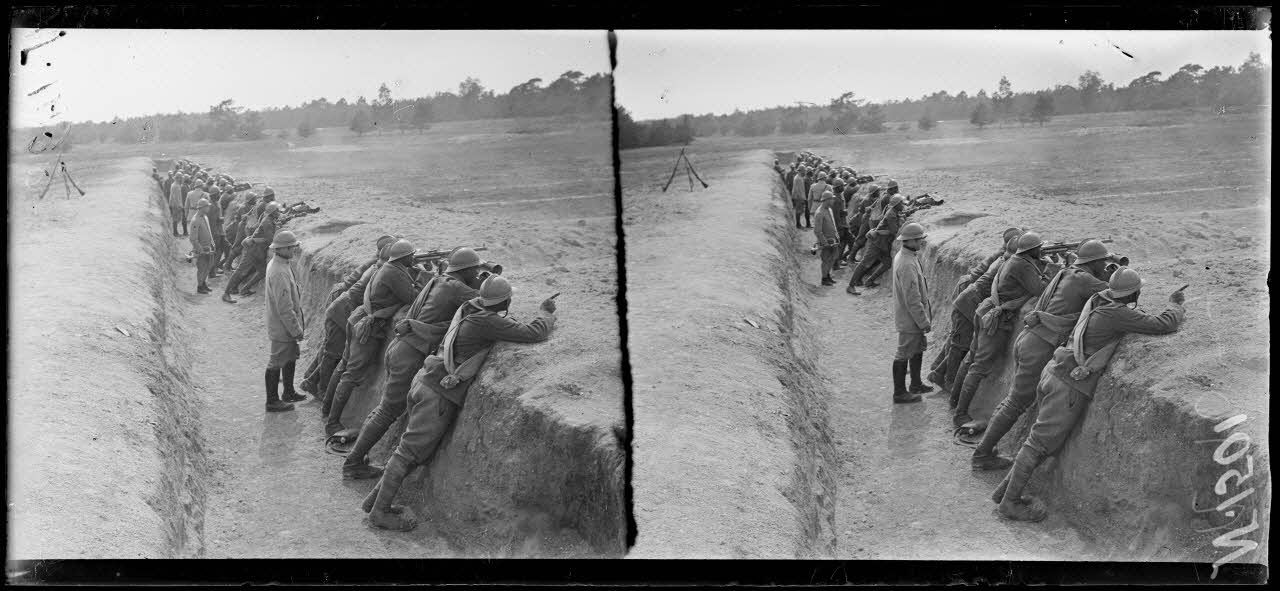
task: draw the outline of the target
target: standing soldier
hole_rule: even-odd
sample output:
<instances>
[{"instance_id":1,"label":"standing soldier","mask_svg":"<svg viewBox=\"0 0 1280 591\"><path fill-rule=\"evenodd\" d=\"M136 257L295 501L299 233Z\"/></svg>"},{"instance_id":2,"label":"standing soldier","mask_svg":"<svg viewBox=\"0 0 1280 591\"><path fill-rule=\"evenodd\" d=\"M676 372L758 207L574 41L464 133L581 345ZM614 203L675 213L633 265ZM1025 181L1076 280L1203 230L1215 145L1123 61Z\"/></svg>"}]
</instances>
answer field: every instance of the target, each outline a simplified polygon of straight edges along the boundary
<instances>
[{"instance_id":1,"label":"standing soldier","mask_svg":"<svg viewBox=\"0 0 1280 591\"><path fill-rule=\"evenodd\" d=\"M1111 273L1107 269L1110 255L1105 245L1097 240L1087 240L1079 246L1074 263L1062 269L1042 292L1033 310L1024 317L1025 326L1014 343L1015 374L1007 394L994 411L981 440L972 457L971 463L974 470L1006 469L1012 461L998 456L995 451L996 445L1035 399L1035 390L1042 371L1058 347L1066 345L1068 338L1086 303L1094 294L1107 289Z\"/></svg>"},{"instance_id":2,"label":"standing soldier","mask_svg":"<svg viewBox=\"0 0 1280 591\"><path fill-rule=\"evenodd\" d=\"M928 286L919 262L919 251L923 248L927 234L919 223L908 223L897 237L902 243L902 247L892 261L893 276L891 290L894 302L894 318L899 337L897 349L892 367L894 388L893 403L912 403L921 401L921 394L932 390L920 381L920 369L923 352L927 347L925 334L931 331L932 312L928 296ZM905 380L909 369L912 383L908 386Z\"/></svg>"},{"instance_id":3,"label":"standing soldier","mask_svg":"<svg viewBox=\"0 0 1280 591\"><path fill-rule=\"evenodd\" d=\"M1043 263L1040 259L1040 249L1043 243L1037 232L1026 232L1018 238L1016 255L1002 265L994 280L991 296L982 302L976 310L974 339L969 355L971 361L959 393L953 420L955 427L961 427L972 420L968 412L971 401L982 382L991 372L1007 345L1020 309L1025 302L1040 295L1044 288L1046 278L1043 273Z\"/></svg>"},{"instance_id":4,"label":"standing soldier","mask_svg":"<svg viewBox=\"0 0 1280 591\"><path fill-rule=\"evenodd\" d=\"M192 218L191 224L190 240L196 259L197 294L207 294L211 292L206 283L209 268L212 264L213 252L214 252L213 239L207 214L211 203L206 199L201 199L197 204L196 212Z\"/></svg>"},{"instance_id":5,"label":"standing soldier","mask_svg":"<svg viewBox=\"0 0 1280 591\"><path fill-rule=\"evenodd\" d=\"M796 228L802 228L800 220L803 213L807 219L807 213L804 206L806 191L806 184L805 179L808 173L808 166L801 165L792 181L790 197L795 217Z\"/></svg>"},{"instance_id":6,"label":"standing soldier","mask_svg":"<svg viewBox=\"0 0 1280 591\"><path fill-rule=\"evenodd\" d=\"M324 316L324 338L322 346L304 376L300 389L313 394L319 399L323 400L331 376L341 358L345 346L346 336L346 321L354 306L347 294L351 287L386 256L386 248L396 241L396 237L385 235L377 239L374 257L350 272L331 290Z\"/></svg>"},{"instance_id":7,"label":"standing soldier","mask_svg":"<svg viewBox=\"0 0 1280 591\"><path fill-rule=\"evenodd\" d=\"M860 215L860 223L856 229L851 227L854 236L854 243L848 255L851 262L855 261L857 253L861 250L868 240L867 233L876 226L872 226L873 211L879 211L881 207L881 188L877 185L873 184L868 187L867 195L861 199L857 210ZM874 213L877 225L880 213ZM864 253L863 259L867 258Z\"/></svg>"},{"instance_id":8,"label":"standing soldier","mask_svg":"<svg viewBox=\"0 0 1280 591\"><path fill-rule=\"evenodd\" d=\"M846 292L855 295L861 295L856 289L865 273L871 272L865 287L877 287L875 280L892 266L892 242L899 231L903 220L904 199L902 195L895 194L890 198L882 216L875 228L868 232L868 249L861 262L855 267ZM879 263L874 272L870 270Z\"/></svg>"},{"instance_id":9,"label":"standing soldier","mask_svg":"<svg viewBox=\"0 0 1280 591\"><path fill-rule=\"evenodd\" d=\"M335 390L326 422L326 435L333 435L345 429L340 419L352 391L364 380L373 362L381 352L386 333L385 325L402 307L411 303L417 294L417 287L409 270L413 263L414 247L409 241L401 239L389 248L387 263L380 266L369 283L362 302L354 304L354 309L348 319L346 348L343 355L346 365Z\"/></svg>"},{"instance_id":10,"label":"standing soldier","mask_svg":"<svg viewBox=\"0 0 1280 591\"><path fill-rule=\"evenodd\" d=\"M293 382L296 361L299 354L299 343L304 337L305 322L300 291L290 263L300 254L299 242L291 231L282 231L276 234L270 246L276 252L267 266L266 288L267 292L265 311L270 347L270 355L265 377L267 394L266 409L269 413L292 410L293 402L306 399L295 392ZM284 396L280 397L278 389L281 380L284 384Z\"/></svg>"},{"instance_id":11,"label":"standing soldier","mask_svg":"<svg viewBox=\"0 0 1280 591\"><path fill-rule=\"evenodd\" d=\"M188 225L185 213L184 192L183 187L186 176L182 173L178 173L170 189L169 198L168 202L169 206L170 217L173 227L172 232L175 237L188 235ZM180 222L182 226L182 232L180 235L177 228Z\"/></svg>"},{"instance_id":12,"label":"standing soldier","mask_svg":"<svg viewBox=\"0 0 1280 591\"><path fill-rule=\"evenodd\" d=\"M387 346L384 356L385 382L378 406L366 418L356 442L343 466L343 477L347 479L375 478L381 475L382 468L368 465L366 455L406 409L406 399L414 377L422 367L427 355L437 348L446 332L439 329L447 326L459 307L477 296L483 278L480 273L483 262L473 249L461 248L451 253L445 274L431 280L416 297L407 314L395 327L396 335Z\"/></svg>"},{"instance_id":13,"label":"standing soldier","mask_svg":"<svg viewBox=\"0 0 1280 591\"><path fill-rule=\"evenodd\" d=\"M205 184L195 181L186 195L184 199L186 214L188 218L194 215L196 210L196 205L200 199L206 199L210 198L204 188Z\"/></svg>"},{"instance_id":14,"label":"standing soldier","mask_svg":"<svg viewBox=\"0 0 1280 591\"><path fill-rule=\"evenodd\" d=\"M816 212L816 220L815 235L817 240L821 263L821 284L825 286L836 285L830 275L839 246L839 234L832 206L837 199L831 191L826 191L822 196L819 207ZM815 187L820 186L815 183Z\"/></svg>"},{"instance_id":15,"label":"standing soldier","mask_svg":"<svg viewBox=\"0 0 1280 591\"><path fill-rule=\"evenodd\" d=\"M837 233L837 247L833 261L832 270L839 270L842 266L842 253L848 241L848 234L846 204L842 197L845 181L837 176L833 180L831 192L835 198L831 205L831 210L835 218Z\"/></svg>"},{"instance_id":16,"label":"standing soldier","mask_svg":"<svg viewBox=\"0 0 1280 591\"><path fill-rule=\"evenodd\" d=\"M209 265L208 274L209 279L219 275L217 262L226 251L226 242L222 219L222 196L220 187L214 186L209 197L210 205L207 216L208 222L212 233L214 245L214 253Z\"/></svg>"},{"instance_id":17,"label":"standing soldier","mask_svg":"<svg viewBox=\"0 0 1280 591\"><path fill-rule=\"evenodd\" d=\"M370 522L376 527L405 532L416 527L416 521L404 515L404 508L393 504L402 482L412 469L428 462L451 427L465 402L467 391L493 345L500 341L531 343L546 340L555 325L555 304L552 298L542 301L539 316L529 323L518 322L505 316L510 304L512 289L503 276L491 276L481 285L478 296L460 307L455 313L440 347L440 353L427 358L410 391L410 405L405 430L382 475L379 483L364 500L361 508L370 513Z\"/></svg>"},{"instance_id":18,"label":"standing soldier","mask_svg":"<svg viewBox=\"0 0 1280 591\"><path fill-rule=\"evenodd\" d=\"M1174 333L1185 318L1184 295L1180 289L1169 296L1170 305L1159 315L1150 315L1135 308L1144 282L1136 272L1126 267L1115 270L1109 281L1109 288L1091 297L1076 322L1068 343L1058 348L1043 370L1037 386L1037 416L1007 475L991 496L999 505L1000 514L1010 519L1022 521L1040 521L1048 514L1040 500L1022 493L1032 473L1045 457L1057 453L1090 404L1100 379L1123 336L1128 333L1156 335Z\"/></svg>"}]
</instances>

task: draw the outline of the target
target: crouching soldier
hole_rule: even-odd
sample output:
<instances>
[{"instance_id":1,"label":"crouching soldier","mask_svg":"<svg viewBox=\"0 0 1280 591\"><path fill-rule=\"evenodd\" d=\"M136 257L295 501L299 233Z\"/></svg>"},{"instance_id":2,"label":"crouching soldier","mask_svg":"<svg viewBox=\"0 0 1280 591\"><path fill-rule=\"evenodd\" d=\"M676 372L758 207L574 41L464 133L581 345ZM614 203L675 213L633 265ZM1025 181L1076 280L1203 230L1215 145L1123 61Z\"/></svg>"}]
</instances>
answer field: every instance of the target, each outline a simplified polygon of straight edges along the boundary
<instances>
[{"instance_id":1,"label":"crouching soldier","mask_svg":"<svg viewBox=\"0 0 1280 591\"><path fill-rule=\"evenodd\" d=\"M382 471L380 467L369 465L366 456L404 411L407 404L406 399L413 379L423 366L425 358L439 346L451 319L460 307L477 296L482 279L480 273L483 262L473 249L461 248L450 254L444 274L429 281L411 305L407 315L395 327L396 335L387 346L384 356L385 383L378 406L366 418L355 444L343 466L343 478L348 479L378 478Z\"/></svg>"},{"instance_id":2,"label":"crouching soldier","mask_svg":"<svg viewBox=\"0 0 1280 591\"><path fill-rule=\"evenodd\" d=\"M404 514L404 508L392 504L402 482L412 469L429 461L464 404L467 391L491 347L499 341L530 343L546 340L554 326L556 308L552 297L542 302L539 316L531 322L523 323L505 317L511 301L512 290L507 280L500 276L490 276L480 287L479 296L467 302L455 312L437 355L427 358L409 393L410 405L405 430L377 485L365 499L362 508L370 514L370 523L379 528L406 531L416 528L417 522Z\"/></svg>"},{"instance_id":3,"label":"crouching soldier","mask_svg":"<svg viewBox=\"0 0 1280 591\"><path fill-rule=\"evenodd\" d=\"M999 513L1010 519L1022 521L1041 521L1047 513L1041 500L1022 494L1032 473L1045 457L1056 453L1063 445L1069 434L1082 417L1093 397L1099 380L1124 334L1168 334L1177 331L1185 316L1183 292L1179 290L1170 295L1168 308L1157 316L1136 309L1143 282L1136 271L1122 266L1109 279L1109 288L1091 297L1084 307L1074 327L1068 344L1058 348L1042 372L1037 388L1037 416L1028 436L1018 453L1011 469L992 495L992 501L999 503Z\"/></svg>"}]
</instances>

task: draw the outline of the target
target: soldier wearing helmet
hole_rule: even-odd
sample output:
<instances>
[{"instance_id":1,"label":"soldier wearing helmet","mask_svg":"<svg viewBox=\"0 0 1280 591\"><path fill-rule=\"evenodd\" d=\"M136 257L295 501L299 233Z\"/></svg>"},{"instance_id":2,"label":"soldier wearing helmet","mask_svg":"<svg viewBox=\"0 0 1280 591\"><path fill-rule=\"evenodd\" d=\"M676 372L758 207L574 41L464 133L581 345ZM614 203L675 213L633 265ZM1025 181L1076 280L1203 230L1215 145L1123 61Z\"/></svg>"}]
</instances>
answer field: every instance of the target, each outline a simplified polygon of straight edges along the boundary
<instances>
[{"instance_id":1,"label":"soldier wearing helmet","mask_svg":"<svg viewBox=\"0 0 1280 591\"><path fill-rule=\"evenodd\" d=\"M293 381L296 364L299 354L299 341L303 340L306 325L299 286L289 261L296 259L301 249L299 242L292 232L285 230L275 234L269 246L275 254L267 265L265 277L266 305L265 312L270 351L265 377L266 393L266 412L277 412L293 410L293 403L306 399L295 391ZM283 396L277 391L283 382Z\"/></svg>"},{"instance_id":2,"label":"soldier wearing helmet","mask_svg":"<svg viewBox=\"0 0 1280 591\"><path fill-rule=\"evenodd\" d=\"M345 366L332 397L325 427L326 434L333 435L345 429L342 414L352 393L364 380L382 352L388 326L393 316L404 306L411 304L417 295L419 286L410 271L414 264L415 248L409 240L401 239L388 248L387 263L380 266L369 283L362 302L354 302L354 309L348 319L347 341L344 353Z\"/></svg>"},{"instance_id":3,"label":"soldier wearing helmet","mask_svg":"<svg viewBox=\"0 0 1280 591\"><path fill-rule=\"evenodd\" d=\"M269 248L276 232L279 212L279 204L269 203L264 210L264 215L251 236L242 242L244 255L241 264L227 282L222 298L224 302L235 304L236 300L232 299L232 295L248 296L253 294L252 286L265 274Z\"/></svg>"},{"instance_id":4,"label":"soldier wearing helmet","mask_svg":"<svg viewBox=\"0 0 1280 591\"><path fill-rule=\"evenodd\" d=\"M382 261L381 254L399 238L389 235L383 235L377 239L373 257L350 271L332 287L329 293L324 316L324 329L322 345L305 372L303 381L299 385L300 390L313 394L319 401L324 398L332 374L340 361L345 348L346 336L346 321L353 308L352 300L347 297L348 290L365 276L366 272Z\"/></svg>"},{"instance_id":5,"label":"soldier wearing helmet","mask_svg":"<svg viewBox=\"0 0 1280 591\"><path fill-rule=\"evenodd\" d=\"M834 204L839 200L831 191L827 191L822 194L819 207L815 213L815 234L821 262L821 285L830 286L836 284L830 274L833 269L836 255L839 249L839 232L833 209Z\"/></svg>"},{"instance_id":6,"label":"soldier wearing helmet","mask_svg":"<svg viewBox=\"0 0 1280 591\"><path fill-rule=\"evenodd\" d=\"M1040 251L1043 241L1037 232L1026 232L1017 239L1017 253L1004 264L994 280L991 296L982 302L976 310L975 335L970 351L970 365L960 389L952 423L958 428L970 422L969 406L979 387L993 369L1006 348L1022 306L1029 300L1041 294L1047 281L1044 271L1047 261L1041 260Z\"/></svg>"},{"instance_id":7,"label":"soldier wearing helmet","mask_svg":"<svg viewBox=\"0 0 1280 591\"><path fill-rule=\"evenodd\" d=\"M951 308L951 331L946 342L932 364L928 380L944 390L958 394L958 390L953 389L953 382L973 339L973 316L979 303L988 297L996 269L1006 258L1006 249L1010 257L1016 252L1016 245L1010 242L1022 234L1019 228L1008 228L1002 233L1000 247L992 255L970 268L969 273L958 281ZM984 281L977 289L969 289L975 282Z\"/></svg>"},{"instance_id":8,"label":"soldier wearing helmet","mask_svg":"<svg viewBox=\"0 0 1280 591\"><path fill-rule=\"evenodd\" d=\"M214 250L214 242L208 218L210 203L207 199L200 199L196 204L196 212L191 221L190 239L192 246L192 251L196 259L197 293L202 294L212 293L206 282L211 264Z\"/></svg>"},{"instance_id":9,"label":"soldier wearing helmet","mask_svg":"<svg viewBox=\"0 0 1280 591\"><path fill-rule=\"evenodd\" d=\"M185 175L178 173L170 187L168 203L173 236L185 236L188 232L188 225L185 206L185 189L184 185ZM178 224L182 223L182 234L178 233Z\"/></svg>"},{"instance_id":10,"label":"soldier wearing helmet","mask_svg":"<svg viewBox=\"0 0 1280 591\"><path fill-rule=\"evenodd\" d=\"M790 200L795 217L795 223L797 228L802 228L800 221L801 216L805 211L805 202L807 193L809 170L807 166L801 165L798 170L792 181L790 193Z\"/></svg>"},{"instance_id":11,"label":"soldier wearing helmet","mask_svg":"<svg viewBox=\"0 0 1280 591\"><path fill-rule=\"evenodd\" d=\"M1121 266L1110 277L1107 289L1091 296L1081 311L1065 344L1056 348L1052 358L1046 365L1037 384L1037 414L1029 433L1005 478L993 493L992 500L999 504L999 513L1006 518L1022 521L1040 521L1048 514L1041 500L1023 494L1026 485L1035 469L1047 456L1055 454L1062 446L1070 433L1083 416L1093 397L1099 381L1123 336L1129 333L1154 335L1169 334L1177 331L1185 317L1184 295L1180 289L1170 294L1168 307L1159 315L1150 315L1133 307L1138 301L1144 282L1134 270Z\"/></svg>"},{"instance_id":12,"label":"soldier wearing helmet","mask_svg":"<svg viewBox=\"0 0 1280 591\"><path fill-rule=\"evenodd\" d=\"M927 346L925 334L932 330L932 311L928 296L928 287L919 260L920 251L924 245L927 234L919 223L908 223L895 238L903 245L891 262L893 272L891 289L894 305L894 315L895 327L898 333L898 345L892 365L893 403L912 403L921 401L920 394L932 390L920 381L920 369L923 352ZM912 383L907 385L906 378L909 369Z\"/></svg>"},{"instance_id":13,"label":"soldier wearing helmet","mask_svg":"<svg viewBox=\"0 0 1280 591\"><path fill-rule=\"evenodd\" d=\"M530 322L521 322L505 317L514 291L503 276L490 276L480 287L478 296L461 305L451 319L437 354L427 357L421 371L414 379L409 395L409 408L405 430L387 464L377 487L365 498L362 508L370 514L370 523L377 527L405 532L416 527L416 520L405 514L404 508L392 504L405 477L414 467L428 463L463 406L467 391L493 345L500 341L531 343L546 340L554 328L556 307L552 296L541 303L538 317Z\"/></svg>"},{"instance_id":14,"label":"soldier wearing helmet","mask_svg":"<svg viewBox=\"0 0 1280 591\"><path fill-rule=\"evenodd\" d=\"M868 241L867 233L877 226L882 216L885 203L882 190L878 185L872 184L868 186L868 191L860 206L861 222L858 228L854 233L854 244L850 251L849 260L853 262L856 255Z\"/></svg>"},{"instance_id":15,"label":"soldier wearing helmet","mask_svg":"<svg viewBox=\"0 0 1280 591\"><path fill-rule=\"evenodd\" d=\"M1043 369L1052 357L1056 348L1065 344L1085 304L1093 295L1106 289L1112 273L1107 270L1110 254L1104 244L1097 240L1088 240L1081 244L1072 263L1057 273L1037 299L1034 308L1024 316L1025 327L1015 341L1013 353L1016 369L1007 394L993 412L987 428L971 459L973 470L1006 469L1012 461L997 456L994 448L1026 409L1035 401L1036 387Z\"/></svg>"},{"instance_id":16,"label":"soldier wearing helmet","mask_svg":"<svg viewBox=\"0 0 1280 591\"><path fill-rule=\"evenodd\" d=\"M448 256L448 265L441 276L432 278L417 295L404 318L395 324L396 336L388 343L383 360L386 378L378 406L365 420L355 444L343 466L343 477L347 479L377 478L382 468L369 465L366 455L406 409L408 393L413 379L427 356L438 346L453 315L464 303L478 296L481 283L490 276L484 271L487 264L471 248L459 248Z\"/></svg>"},{"instance_id":17,"label":"soldier wearing helmet","mask_svg":"<svg viewBox=\"0 0 1280 591\"><path fill-rule=\"evenodd\" d=\"M281 223L280 219L284 213L284 207L282 203L274 201L272 197L264 196L265 201L260 204L262 211L261 219L257 222L258 226L269 225L269 231L273 233L280 230ZM262 253L262 263L255 274L250 275L242 284L241 291L244 295L251 295L254 289L265 277L265 268L269 255L264 249Z\"/></svg>"},{"instance_id":18,"label":"soldier wearing helmet","mask_svg":"<svg viewBox=\"0 0 1280 591\"><path fill-rule=\"evenodd\" d=\"M905 199L900 195L895 194L889 197L882 217L874 228L867 232L868 250L859 264L855 267L846 292L852 295L860 295L856 288L860 285L863 276L867 275L866 287L877 287L876 279L892 267L892 242L899 232L904 220L903 212Z\"/></svg>"}]
</instances>

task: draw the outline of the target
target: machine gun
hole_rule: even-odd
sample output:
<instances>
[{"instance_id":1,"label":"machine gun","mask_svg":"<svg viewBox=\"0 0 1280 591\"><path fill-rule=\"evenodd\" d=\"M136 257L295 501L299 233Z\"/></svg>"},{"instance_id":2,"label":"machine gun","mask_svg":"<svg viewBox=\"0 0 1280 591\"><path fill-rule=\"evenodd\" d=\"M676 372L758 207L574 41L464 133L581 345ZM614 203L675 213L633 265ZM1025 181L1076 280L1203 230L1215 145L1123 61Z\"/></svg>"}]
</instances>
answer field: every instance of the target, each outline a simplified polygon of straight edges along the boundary
<instances>
[{"instance_id":1,"label":"machine gun","mask_svg":"<svg viewBox=\"0 0 1280 591\"><path fill-rule=\"evenodd\" d=\"M1070 243L1058 242L1046 244L1041 247L1041 251L1042 255L1053 256L1064 258L1065 253L1073 253L1082 245L1084 241ZM1112 253L1107 257L1108 263L1107 268L1112 271L1119 266L1128 266L1130 262L1129 257ZM1114 242L1111 238L1106 238L1099 241L1105 244L1110 244Z\"/></svg>"},{"instance_id":2,"label":"machine gun","mask_svg":"<svg viewBox=\"0 0 1280 591\"><path fill-rule=\"evenodd\" d=\"M439 249L415 252L413 256L415 265L433 265L437 276L442 275L447 265L447 260L450 255L461 246L453 249ZM485 272L496 275L501 275L504 267L500 264L484 261L479 265ZM487 251L487 246L472 247L473 251L480 252Z\"/></svg>"}]
</instances>

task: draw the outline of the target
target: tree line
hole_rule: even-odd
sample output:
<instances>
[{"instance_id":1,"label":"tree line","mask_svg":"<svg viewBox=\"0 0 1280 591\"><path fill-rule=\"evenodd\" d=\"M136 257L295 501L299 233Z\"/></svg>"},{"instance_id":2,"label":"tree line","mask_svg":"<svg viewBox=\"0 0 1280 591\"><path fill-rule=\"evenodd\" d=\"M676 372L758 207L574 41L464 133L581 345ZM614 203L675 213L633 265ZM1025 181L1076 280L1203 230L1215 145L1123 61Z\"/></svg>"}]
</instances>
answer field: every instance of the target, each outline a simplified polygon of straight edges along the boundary
<instances>
[{"instance_id":1,"label":"tree line","mask_svg":"<svg viewBox=\"0 0 1280 591\"><path fill-rule=\"evenodd\" d=\"M720 135L755 136L777 134L831 134L876 133L887 131L889 121L900 122L897 129L908 129L913 121L920 130L932 129L940 119L967 120L980 128L990 124L1010 122L1043 124L1056 115L1105 112L1197 108L1224 109L1266 104L1271 83L1271 67L1255 52L1240 67L1220 66L1206 69L1197 64L1186 64L1167 77L1160 71L1152 71L1123 85L1104 81L1098 72L1089 70L1079 75L1075 85L1065 84L1036 91L1015 91L1009 79L1003 75L991 95L984 88L971 96L964 91L952 95L944 89L915 99L893 100L871 104L848 91L822 105L806 103L722 114L684 115L676 118L636 122L619 106L619 141L622 148L689 143L694 137Z\"/></svg>"},{"instance_id":2,"label":"tree line","mask_svg":"<svg viewBox=\"0 0 1280 591\"><path fill-rule=\"evenodd\" d=\"M111 141L119 143L189 141L259 140L270 130L283 137L293 134L306 138L322 127L346 127L357 133L396 131L425 131L434 122L501 118L576 115L608 117L612 96L611 76L602 72L589 76L571 69L544 86L542 78L532 78L501 94L485 88L478 79L469 77L460 83L456 92L438 92L429 97L395 98L387 84L382 82L372 102L362 95L351 103L344 97L332 102L324 96L299 105L252 110L237 106L232 98L222 100L204 113L175 113L114 119L107 122L80 122L71 124L76 142Z\"/></svg>"}]
</instances>

